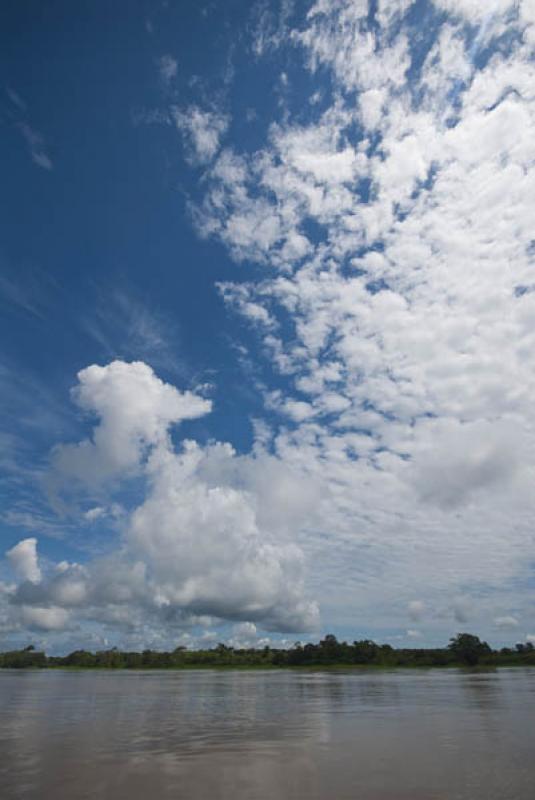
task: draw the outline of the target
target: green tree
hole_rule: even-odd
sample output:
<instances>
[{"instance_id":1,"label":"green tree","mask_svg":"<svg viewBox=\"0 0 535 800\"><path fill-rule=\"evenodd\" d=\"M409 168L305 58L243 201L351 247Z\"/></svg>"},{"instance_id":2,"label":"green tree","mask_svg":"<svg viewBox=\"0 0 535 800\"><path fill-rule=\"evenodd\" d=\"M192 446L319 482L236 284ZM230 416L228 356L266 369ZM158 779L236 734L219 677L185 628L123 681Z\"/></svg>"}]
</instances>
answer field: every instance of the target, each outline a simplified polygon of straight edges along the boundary
<instances>
[{"instance_id":1,"label":"green tree","mask_svg":"<svg viewBox=\"0 0 535 800\"><path fill-rule=\"evenodd\" d=\"M371 640L353 641L353 662L360 664L370 664L376 660L379 652L379 646Z\"/></svg>"},{"instance_id":2,"label":"green tree","mask_svg":"<svg viewBox=\"0 0 535 800\"><path fill-rule=\"evenodd\" d=\"M482 657L491 653L491 649L487 643L480 640L477 636L467 633L460 633L455 637L451 638L447 649L452 653L456 661L458 661L469 666L474 666L478 664Z\"/></svg>"}]
</instances>

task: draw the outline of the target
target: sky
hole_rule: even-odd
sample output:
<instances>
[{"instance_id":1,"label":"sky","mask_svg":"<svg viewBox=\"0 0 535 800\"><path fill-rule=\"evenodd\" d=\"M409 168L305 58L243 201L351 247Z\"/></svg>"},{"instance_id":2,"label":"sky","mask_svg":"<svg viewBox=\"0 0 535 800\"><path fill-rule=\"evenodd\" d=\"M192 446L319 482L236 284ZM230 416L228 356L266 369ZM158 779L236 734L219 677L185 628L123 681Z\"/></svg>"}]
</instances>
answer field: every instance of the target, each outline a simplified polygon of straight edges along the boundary
<instances>
[{"instance_id":1,"label":"sky","mask_svg":"<svg viewBox=\"0 0 535 800\"><path fill-rule=\"evenodd\" d=\"M32 643L52 653L117 646L131 648L291 645L332 633L345 640L368 638L398 646L442 646L459 631L470 630L496 646L535 640L535 360L535 3L531 0L259 0L179 1L21 0L0 9L0 130L2 154L0 249L0 650Z\"/></svg>"}]
</instances>

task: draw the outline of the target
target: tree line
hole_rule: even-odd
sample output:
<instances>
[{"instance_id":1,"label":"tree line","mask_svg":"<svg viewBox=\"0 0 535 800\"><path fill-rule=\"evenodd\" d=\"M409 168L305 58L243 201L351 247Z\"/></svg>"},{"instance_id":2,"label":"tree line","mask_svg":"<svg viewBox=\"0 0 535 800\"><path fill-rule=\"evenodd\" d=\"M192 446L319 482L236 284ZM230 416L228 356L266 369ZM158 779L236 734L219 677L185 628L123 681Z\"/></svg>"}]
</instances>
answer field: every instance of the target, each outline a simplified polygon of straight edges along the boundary
<instances>
[{"instance_id":1,"label":"tree line","mask_svg":"<svg viewBox=\"0 0 535 800\"><path fill-rule=\"evenodd\" d=\"M116 648L92 652L81 649L64 656L49 656L30 645L23 649L0 653L0 668L103 668L107 669L230 668L261 668L350 666L391 667L505 666L535 666L535 647L530 643L494 650L477 636L467 633L461 633L453 637L445 648L394 648L387 644L378 644L371 640L361 640L348 643L328 634L318 643L298 643L287 649L271 647L255 648L235 648L221 643L214 648L202 650L189 650L182 646L166 652L147 649L140 652L121 651Z\"/></svg>"}]
</instances>

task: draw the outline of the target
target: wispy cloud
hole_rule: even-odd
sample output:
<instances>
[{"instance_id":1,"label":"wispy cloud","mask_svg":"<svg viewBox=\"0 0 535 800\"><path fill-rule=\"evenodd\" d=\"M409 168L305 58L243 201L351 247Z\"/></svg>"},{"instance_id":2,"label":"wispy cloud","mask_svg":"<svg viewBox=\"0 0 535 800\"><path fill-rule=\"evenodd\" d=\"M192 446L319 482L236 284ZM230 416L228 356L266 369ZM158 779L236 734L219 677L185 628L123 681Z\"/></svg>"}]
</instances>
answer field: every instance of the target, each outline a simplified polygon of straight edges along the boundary
<instances>
[{"instance_id":1,"label":"wispy cloud","mask_svg":"<svg viewBox=\"0 0 535 800\"><path fill-rule=\"evenodd\" d=\"M129 291L122 288L106 292L97 292L97 301L92 312L79 318L79 323L82 328L99 346L104 358L123 358L144 360L157 368L164 369L183 378L192 374L181 351L180 334L176 322L169 319L160 311L151 307Z\"/></svg>"},{"instance_id":2,"label":"wispy cloud","mask_svg":"<svg viewBox=\"0 0 535 800\"><path fill-rule=\"evenodd\" d=\"M34 299L34 292L21 284L21 283L10 280L7 276L0 273L0 294L8 303L42 319L44 318L43 315Z\"/></svg>"},{"instance_id":3,"label":"wispy cloud","mask_svg":"<svg viewBox=\"0 0 535 800\"><path fill-rule=\"evenodd\" d=\"M6 93L11 103L10 116L14 120L14 124L20 133L26 144L31 157L35 164L48 171L53 170L53 163L47 148L42 134L31 125L28 120L28 107L26 103L14 89L10 87L5 87Z\"/></svg>"},{"instance_id":4,"label":"wispy cloud","mask_svg":"<svg viewBox=\"0 0 535 800\"><path fill-rule=\"evenodd\" d=\"M19 122L18 127L28 147L32 160L40 167L49 171L53 169L53 163L47 152L43 136L26 122Z\"/></svg>"},{"instance_id":5,"label":"wispy cloud","mask_svg":"<svg viewBox=\"0 0 535 800\"><path fill-rule=\"evenodd\" d=\"M24 112L27 110L27 106L25 102L21 97L15 90L8 86L6 88L6 92L8 96L11 101L20 111Z\"/></svg>"}]
</instances>

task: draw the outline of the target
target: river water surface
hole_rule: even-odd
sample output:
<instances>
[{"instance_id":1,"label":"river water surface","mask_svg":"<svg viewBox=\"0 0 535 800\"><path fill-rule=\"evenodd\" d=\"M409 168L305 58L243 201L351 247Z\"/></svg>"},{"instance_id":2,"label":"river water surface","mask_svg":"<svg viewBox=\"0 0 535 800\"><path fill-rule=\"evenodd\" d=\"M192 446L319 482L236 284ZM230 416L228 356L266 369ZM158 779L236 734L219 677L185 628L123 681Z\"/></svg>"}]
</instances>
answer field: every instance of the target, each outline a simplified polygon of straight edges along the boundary
<instances>
[{"instance_id":1,"label":"river water surface","mask_svg":"<svg viewBox=\"0 0 535 800\"><path fill-rule=\"evenodd\" d=\"M115 671L0 671L0 799L33 798L41 800L161 800L187 798L191 800L428 800L533 800L535 796L535 670L516 669L489 672L464 672L455 670L320 672L278 671Z\"/></svg>"}]
</instances>

